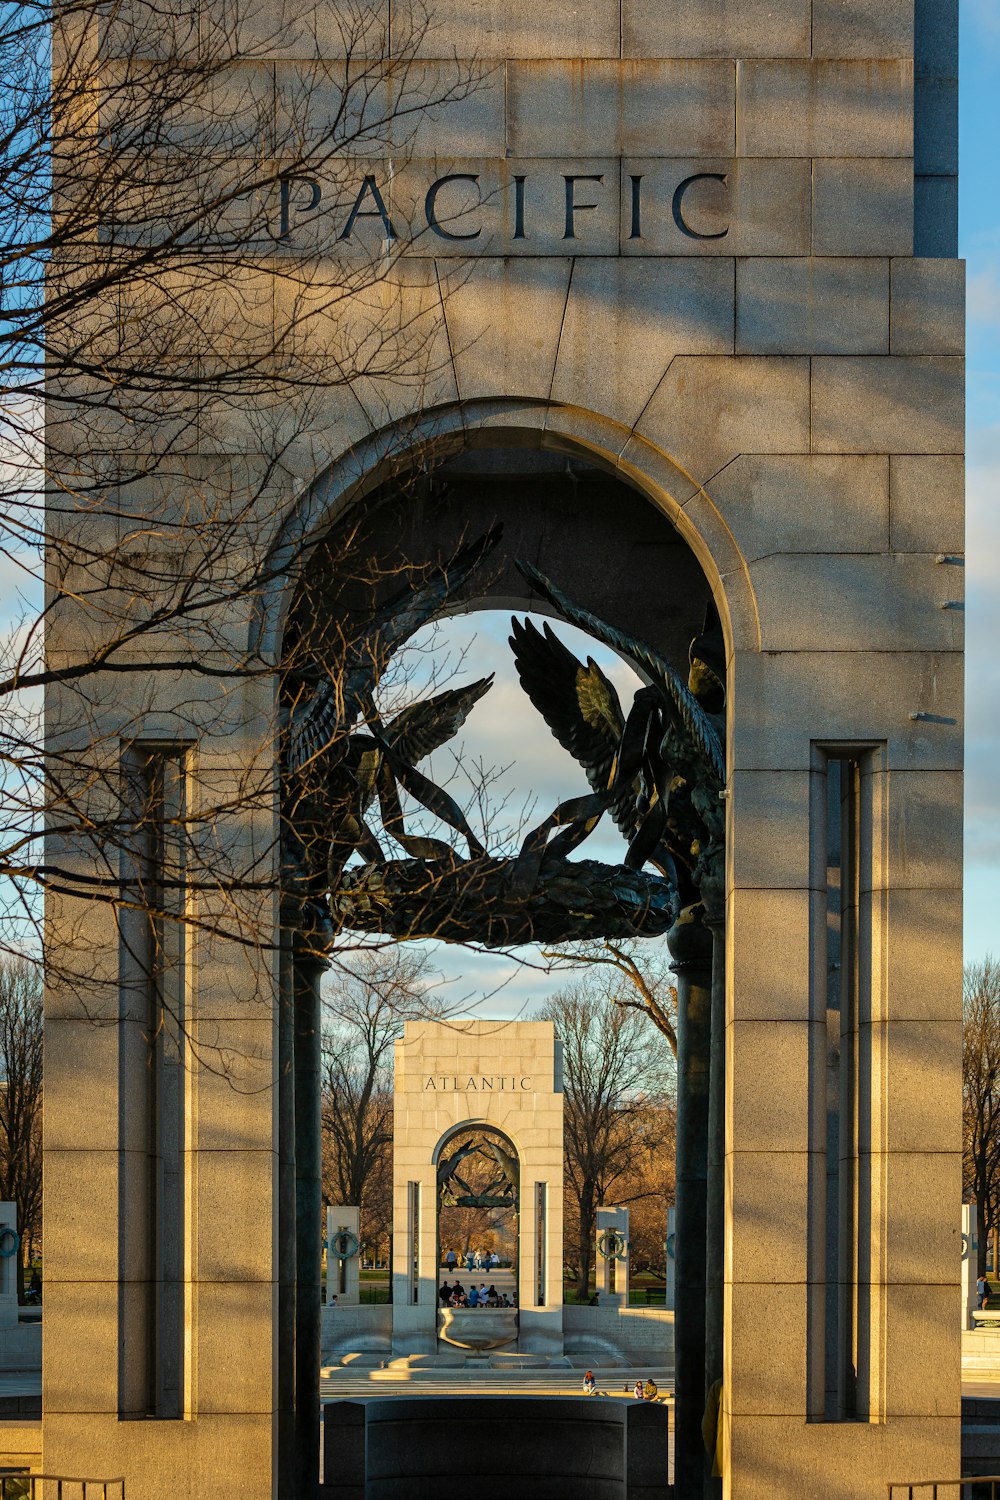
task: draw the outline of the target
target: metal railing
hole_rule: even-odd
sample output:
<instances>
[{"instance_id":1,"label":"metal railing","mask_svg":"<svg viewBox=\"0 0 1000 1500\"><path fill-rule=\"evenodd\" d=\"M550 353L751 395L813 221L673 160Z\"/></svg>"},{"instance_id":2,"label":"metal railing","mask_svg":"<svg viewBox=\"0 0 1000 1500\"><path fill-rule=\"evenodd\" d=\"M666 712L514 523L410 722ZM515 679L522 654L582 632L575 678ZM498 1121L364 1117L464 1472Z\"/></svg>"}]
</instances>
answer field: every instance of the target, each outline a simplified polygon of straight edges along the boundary
<instances>
[{"instance_id":1,"label":"metal railing","mask_svg":"<svg viewBox=\"0 0 1000 1500\"><path fill-rule=\"evenodd\" d=\"M888 1500L1000 1500L1000 1476L968 1476L963 1478L947 1480L930 1480L910 1482L896 1482L888 1484Z\"/></svg>"},{"instance_id":2,"label":"metal railing","mask_svg":"<svg viewBox=\"0 0 1000 1500\"><path fill-rule=\"evenodd\" d=\"M96 1479L61 1475L30 1474L27 1470L8 1469L0 1471L0 1500L125 1500L125 1478Z\"/></svg>"}]
</instances>

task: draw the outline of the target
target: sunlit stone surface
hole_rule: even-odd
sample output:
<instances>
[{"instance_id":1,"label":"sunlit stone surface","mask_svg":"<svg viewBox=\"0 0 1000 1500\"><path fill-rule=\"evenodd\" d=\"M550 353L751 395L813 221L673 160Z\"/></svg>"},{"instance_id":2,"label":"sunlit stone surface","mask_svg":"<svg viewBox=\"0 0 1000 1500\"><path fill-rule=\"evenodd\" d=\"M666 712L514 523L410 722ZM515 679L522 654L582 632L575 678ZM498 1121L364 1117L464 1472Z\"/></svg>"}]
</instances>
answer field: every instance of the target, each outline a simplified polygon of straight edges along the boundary
<instances>
[{"instance_id":1,"label":"sunlit stone surface","mask_svg":"<svg viewBox=\"0 0 1000 1500\"><path fill-rule=\"evenodd\" d=\"M728 1500L869 1500L893 1480L959 1475L959 1299L962 707L962 267L955 261L954 7L890 0L677 0L440 0L414 66L426 81L453 57L483 60L482 88L418 121L411 159L361 161L345 192L305 186L274 207L268 262L206 308L198 360L210 363L240 308L274 326L294 304L290 265L339 287L345 256L384 249L389 232L365 177L377 184L402 252L379 293L316 325L314 354L367 337L377 306L420 335L351 393L338 386L237 402L205 400L177 458L143 485L142 500L171 559L169 518L190 503L193 481L224 504L234 472L260 477L270 518L251 535L261 555L322 528L348 498L375 494L387 445L500 451L523 494L526 452L557 459L560 477L531 491L541 565L585 574L582 602L654 615L680 665L710 593L722 617L729 665L724 1360L722 1411ZM238 1078L193 1066L178 1084L180 1218L160 1227L175 1279L174 1419L151 1420L128 1375L149 1336L130 1318L149 1213L130 1187L141 1134L128 1072L138 1033L125 992L93 1026L75 996L53 987L46 1015L44 1470L126 1478L128 1500L281 1495L290 1424L288 1264L277 1231L289 1140L280 1138L279 943L200 938L185 997L201 1043L224 1050ZM475 1025L434 1044L412 1027L401 1044L395 1147L397 1225L405 1223L408 1184L419 1183L416 1278L397 1233L393 1343L402 1354L437 1347L433 1152L447 1131L471 1119L494 1118L520 1152L523 1209L517 1347L562 1350L562 1118L554 1037L544 1027ZM277 708L272 677L217 679L165 673L144 723L149 742L192 745L208 808L246 777L261 790L233 851L275 882L280 829L272 769ZM826 1124L834 1099L827 918L842 871L826 781L837 753L856 758L856 998L842 1057L858 1057L845 1166ZM341 41L336 0L311 38L270 5L255 20L268 45L231 70L227 109L252 90L278 117L328 63L310 109L318 129L336 112ZM221 635L278 662L296 579L282 570L253 597L218 602ZM111 910L53 896L49 940L85 954L112 993L127 965ZM88 711L117 787L120 721L146 690L133 674L94 687ZM505 506L495 465L488 487L474 475L458 491L471 529ZM533 1196L547 1184L544 1299L539 1298ZM82 734L79 699L52 691L49 723ZM832 1228L828 1165L859 1210ZM614 495L640 496L648 530ZM53 649L76 651L68 615ZM485 1096L468 1078L512 1079ZM81 452L101 436L81 423Z\"/></svg>"}]
</instances>

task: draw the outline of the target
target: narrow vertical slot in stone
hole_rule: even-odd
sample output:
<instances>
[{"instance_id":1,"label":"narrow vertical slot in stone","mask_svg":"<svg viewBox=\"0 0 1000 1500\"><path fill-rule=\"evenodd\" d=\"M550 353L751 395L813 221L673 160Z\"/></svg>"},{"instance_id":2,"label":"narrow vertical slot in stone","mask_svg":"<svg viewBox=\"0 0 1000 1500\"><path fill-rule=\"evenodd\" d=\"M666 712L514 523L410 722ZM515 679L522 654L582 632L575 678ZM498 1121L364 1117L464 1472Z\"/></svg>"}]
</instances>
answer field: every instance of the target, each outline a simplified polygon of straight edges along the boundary
<instances>
[{"instance_id":1,"label":"narrow vertical slot in stone","mask_svg":"<svg viewBox=\"0 0 1000 1500\"><path fill-rule=\"evenodd\" d=\"M887 1143L885 1126L887 1049L886 1045L883 972L886 919L886 784L884 746L872 746L856 757L854 773L854 887L852 891L854 1046L855 1193L856 1197L854 1272L855 1278L856 1376L854 1416L865 1422L886 1420L885 1365L885 1332L887 1268L885 1248Z\"/></svg>"},{"instance_id":2,"label":"narrow vertical slot in stone","mask_svg":"<svg viewBox=\"0 0 1000 1500\"><path fill-rule=\"evenodd\" d=\"M828 1157L829 1211L837 1226L836 1240L829 1239L830 1273L835 1275L837 1290L835 1361L827 1394L836 1404L830 1415L847 1420L858 1416L858 1372L860 1352L859 1305L860 1214L858 1082L859 1056L858 1011L858 928L859 782L857 761L846 758L831 759L829 782L830 804L828 829L839 828L838 848L831 847L828 916L828 949L831 977L828 992L828 1063L831 1087L828 1096Z\"/></svg>"},{"instance_id":3,"label":"narrow vertical slot in stone","mask_svg":"<svg viewBox=\"0 0 1000 1500\"><path fill-rule=\"evenodd\" d=\"M829 1237L836 1229L829 1224L830 1185L827 1166L838 1158L830 1152L831 1127L836 1127L838 1110L834 1103L834 1119L830 1119L831 1104L838 1099L838 1090L831 1088L828 1014L830 1002L829 923L830 858L828 760L821 747L813 745L811 761L809 823L809 1064L807 1085L809 1093L809 1145L807 1247L807 1411L811 1422L830 1419L828 1359L829 1332L832 1324L828 1281L830 1264Z\"/></svg>"},{"instance_id":4,"label":"narrow vertical slot in stone","mask_svg":"<svg viewBox=\"0 0 1000 1500\"><path fill-rule=\"evenodd\" d=\"M873 1123L871 1101L878 1093L871 1024L878 986L873 975L879 913L873 901L878 816L873 802L880 749L866 746L817 746L813 764L811 912L812 930L811 986L812 1052L810 1075L812 1138L811 1149L808 1374L812 1420L877 1420L880 1407L879 1307L882 1281L876 1230L881 1212L877 1188L880 1139Z\"/></svg>"},{"instance_id":5,"label":"narrow vertical slot in stone","mask_svg":"<svg viewBox=\"0 0 1000 1500\"><path fill-rule=\"evenodd\" d=\"M119 1015L120 1131L132 1148L122 1153L119 1192L119 1412L122 1417L178 1418L184 1415L187 1300L185 1163L187 1143L186 1037L189 1019L186 990L188 974L184 840L186 792L185 751L179 747L132 747L123 767L129 833L122 880L134 907L122 915L120 963L124 1001Z\"/></svg>"},{"instance_id":6,"label":"narrow vertical slot in stone","mask_svg":"<svg viewBox=\"0 0 1000 1500\"><path fill-rule=\"evenodd\" d=\"M546 1302L546 1237L547 1233L546 1216L546 1184L541 1182L536 1184L535 1194L536 1240L536 1304L543 1307Z\"/></svg>"},{"instance_id":7,"label":"narrow vertical slot in stone","mask_svg":"<svg viewBox=\"0 0 1000 1500\"><path fill-rule=\"evenodd\" d=\"M409 1302L413 1305L417 1305L419 1301L420 1254L420 1183L412 1180L408 1185L409 1256Z\"/></svg>"}]
</instances>

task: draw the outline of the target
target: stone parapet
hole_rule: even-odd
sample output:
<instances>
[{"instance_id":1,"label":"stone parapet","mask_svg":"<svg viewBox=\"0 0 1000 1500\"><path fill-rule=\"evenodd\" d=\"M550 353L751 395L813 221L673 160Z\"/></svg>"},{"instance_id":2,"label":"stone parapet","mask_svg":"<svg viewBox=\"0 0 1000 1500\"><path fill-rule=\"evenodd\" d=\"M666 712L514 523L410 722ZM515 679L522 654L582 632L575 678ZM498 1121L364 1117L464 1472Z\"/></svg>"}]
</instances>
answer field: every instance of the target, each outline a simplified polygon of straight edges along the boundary
<instances>
[{"instance_id":1,"label":"stone parapet","mask_svg":"<svg viewBox=\"0 0 1000 1500\"><path fill-rule=\"evenodd\" d=\"M566 1305L563 1309L563 1332L567 1354L587 1354L588 1345L592 1345L595 1359L616 1349L627 1360L653 1362L659 1367L672 1365L673 1358L674 1312L664 1308L640 1307L607 1308Z\"/></svg>"}]
</instances>

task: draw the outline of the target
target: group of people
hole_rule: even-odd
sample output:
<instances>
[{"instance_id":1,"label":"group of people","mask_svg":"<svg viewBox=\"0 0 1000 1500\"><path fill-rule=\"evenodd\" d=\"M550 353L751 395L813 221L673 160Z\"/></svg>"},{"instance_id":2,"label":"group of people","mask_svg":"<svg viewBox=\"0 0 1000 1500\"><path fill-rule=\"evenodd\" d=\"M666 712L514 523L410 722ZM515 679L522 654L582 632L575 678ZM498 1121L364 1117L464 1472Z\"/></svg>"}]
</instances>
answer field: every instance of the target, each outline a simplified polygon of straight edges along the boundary
<instances>
[{"instance_id":1,"label":"group of people","mask_svg":"<svg viewBox=\"0 0 1000 1500\"><path fill-rule=\"evenodd\" d=\"M496 1252L469 1249L460 1258L453 1248L447 1251L444 1257L444 1262L450 1274L454 1273L460 1261L464 1264L468 1272L475 1270L490 1270L498 1268L501 1263L500 1258Z\"/></svg>"},{"instance_id":2,"label":"group of people","mask_svg":"<svg viewBox=\"0 0 1000 1500\"><path fill-rule=\"evenodd\" d=\"M494 1284L487 1287L483 1282L478 1288L474 1283L467 1291L458 1280L452 1287L446 1280L439 1289L439 1301L442 1307L470 1307L509 1308L514 1306L507 1294L498 1292Z\"/></svg>"},{"instance_id":3,"label":"group of people","mask_svg":"<svg viewBox=\"0 0 1000 1500\"><path fill-rule=\"evenodd\" d=\"M636 1400L656 1401L658 1395L658 1388L651 1376L644 1383L640 1377L636 1379L633 1391L633 1395ZM588 1369L585 1373L583 1379L583 1394L588 1395L596 1394L596 1382L592 1370Z\"/></svg>"}]
</instances>

